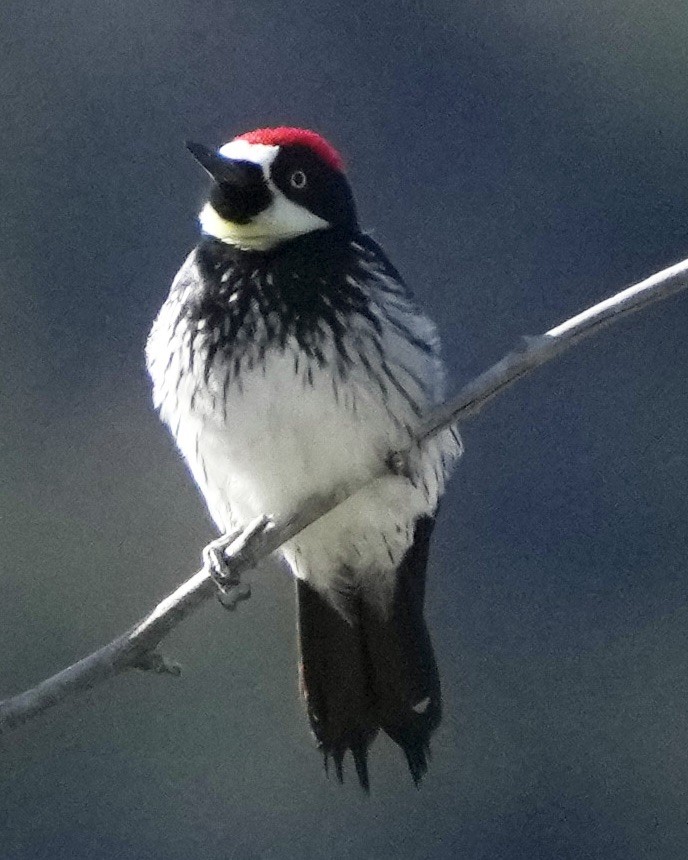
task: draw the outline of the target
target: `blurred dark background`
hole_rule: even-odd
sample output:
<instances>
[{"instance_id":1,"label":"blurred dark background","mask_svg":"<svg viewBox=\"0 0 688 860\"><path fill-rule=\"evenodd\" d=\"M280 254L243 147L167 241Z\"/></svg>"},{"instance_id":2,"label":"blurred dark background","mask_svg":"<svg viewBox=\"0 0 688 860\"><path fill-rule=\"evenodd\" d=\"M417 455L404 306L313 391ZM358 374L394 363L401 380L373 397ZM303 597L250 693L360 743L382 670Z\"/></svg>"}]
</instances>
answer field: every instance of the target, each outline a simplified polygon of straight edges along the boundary
<instances>
[{"instance_id":1,"label":"blurred dark background","mask_svg":"<svg viewBox=\"0 0 688 860\"><path fill-rule=\"evenodd\" d=\"M58 4L6 0L0 13L0 446L0 696L17 692L99 646L133 622L197 567L200 548L214 534L197 493L151 408L142 352L149 325L196 234L195 217L206 184L182 143L186 136L216 144L257 125L304 124L327 134L346 154L361 213L440 325L455 388L502 355L521 334L539 332L626 285L687 255L688 8L683 0L562 0L409 2L145 0L63 0ZM210 604L175 632L165 649L185 666L181 680L140 675L121 678L36 720L0 741L0 859L123 858L162 860L245 858L598 858L626 860L688 857L688 630L686 450L688 294L637 314L523 380L464 428L467 454L448 492L434 546L428 608L446 692L446 719L436 737L432 769L420 792L413 788L398 751L383 740L373 748L371 797L325 777L297 697L291 582L275 565L253 575L254 598L233 616Z\"/></svg>"}]
</instances>

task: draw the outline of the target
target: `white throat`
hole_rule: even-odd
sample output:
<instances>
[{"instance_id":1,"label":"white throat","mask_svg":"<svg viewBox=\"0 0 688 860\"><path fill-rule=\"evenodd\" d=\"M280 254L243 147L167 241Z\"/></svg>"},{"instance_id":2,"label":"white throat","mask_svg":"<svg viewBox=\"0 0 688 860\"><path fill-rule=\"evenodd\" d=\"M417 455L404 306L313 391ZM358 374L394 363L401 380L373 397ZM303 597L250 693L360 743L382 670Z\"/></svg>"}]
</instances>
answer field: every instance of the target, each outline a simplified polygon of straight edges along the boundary
<instances>
[{"instance_id":1,"label":"white throat","mask_svg":"<svg viewBox=\"0 0 688 860\"><path fill-rule=\"evenodd\" d=\"M292 201L278 189L271 177L271 167L280 147L261 144L251 144L243 140L236 140L221 146L219 153L225 157L254 163L261 168L273 198L269 206L261 212L247 224L239 224L224 219L209 202L204 206L199 215L199 223L204 233L243 250L266 251L282 242L316 230L326 229L331 225L304 207Z\"/></svg>"}]
</instances>

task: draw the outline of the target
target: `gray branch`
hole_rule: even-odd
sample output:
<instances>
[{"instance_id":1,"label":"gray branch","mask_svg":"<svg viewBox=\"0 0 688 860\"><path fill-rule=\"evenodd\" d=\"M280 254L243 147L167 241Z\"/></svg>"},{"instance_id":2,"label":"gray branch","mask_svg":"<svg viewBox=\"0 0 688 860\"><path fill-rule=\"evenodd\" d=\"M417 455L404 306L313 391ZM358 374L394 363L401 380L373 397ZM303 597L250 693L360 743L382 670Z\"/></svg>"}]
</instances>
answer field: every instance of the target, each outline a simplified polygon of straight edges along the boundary
<instances>
[{"instance_id":1,"label":"gray branch","mask_svg":"<svg viewBox=\"0 0 688 860\"><path fill-rule=\"evenodd\" d=\"M176 675L180 668L165 659L158 649L161 642L170 631L219 590L207 567L196 573L160 603L142 620L128 631L97 651L24 692L0 702L0 733L16 727L72 695L131 669L144 669ZM451 399L431 412L417 427L415 445L452 425L473 415L487 402L534 369L555 357L573 344L634 311L675 294L688 287L688 260L684 260L592 307L539 336L524 337L520 346L466 385ZM225 553L232 582L238 582L242 572L253 567L306 527L362 488L362 485L308 500L291 518L275 523L267 517L260 518L237 534ZM378 471L365 484L389 473L389 463L381 463Z\"/></svg>"}]
</instances>

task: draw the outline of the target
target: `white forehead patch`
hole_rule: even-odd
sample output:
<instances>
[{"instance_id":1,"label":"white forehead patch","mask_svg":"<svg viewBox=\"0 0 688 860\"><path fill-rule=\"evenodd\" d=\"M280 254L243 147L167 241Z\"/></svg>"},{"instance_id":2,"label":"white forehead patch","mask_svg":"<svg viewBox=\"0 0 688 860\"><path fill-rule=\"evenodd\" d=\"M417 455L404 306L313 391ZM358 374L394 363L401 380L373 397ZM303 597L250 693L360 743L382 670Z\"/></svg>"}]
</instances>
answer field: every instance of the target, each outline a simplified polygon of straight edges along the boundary
<instances>
[{"instance_id":1,"label":"white forehead patch","mask_svg":"<svg viewBox=\"0 0 688 860\"><path fill-rule=\"evenodd\" d=\"M219 149L219 154L227 158L238 160L253 162L262 168L267 179L269 176L269 169L279 150L279 146L274 146L262 144L252 144L245 140L238 139L225 144Z\"/></svg>"},{"instance_id":2,"label":"white forehead patch","mask_svg":"<svg viewBox=\"0 0 688 860\"><path fill-rule=\"evenodd\" d=\"M289 199L274 183L270 174L271 167L279 151L279 146L252 144L245 140L238 139L225 144L218 150L219 154L229 159L251 162L261 167L273 201L247 224L239 224L223 219L209 202L199 214L199 221L204 232L222 241L246 250L267 250L279 243L316 230L321 230L330 226L328 222L313 213L305 207Z\"/></svg>"}]
</instances>

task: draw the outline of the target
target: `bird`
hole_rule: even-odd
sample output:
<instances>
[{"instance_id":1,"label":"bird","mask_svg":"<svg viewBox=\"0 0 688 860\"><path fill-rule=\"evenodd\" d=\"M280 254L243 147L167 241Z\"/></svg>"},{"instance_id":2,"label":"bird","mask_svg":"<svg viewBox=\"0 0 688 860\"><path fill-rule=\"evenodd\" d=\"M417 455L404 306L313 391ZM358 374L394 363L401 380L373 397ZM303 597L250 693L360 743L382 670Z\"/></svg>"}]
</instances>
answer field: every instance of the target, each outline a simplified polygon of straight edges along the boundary
<instances>
[{"instance_id":1,"label":"bird","mask_svg":"<svg viewBox=\"0 0 688 860\"><path fill-rule=\"evenodd\" d=\"M416 786L427 772L431 737L442 719L440 676L424 614L425 584L430 542L439 501L463 445L453 426L417 445L414 434L422 417L444 398L445 376L436 327L420 309L402 277L375 239L361 228L343 157L327 139L311 129L281 126L243 132L218 148L188 141L187 148L211 179L208 197L199 214L200 239L179 270L151 330L145 349L155 408L171 432L221 534L232 534L263 514L278 519L293 516L307 500L335 489L347 492L366 485L282 546L279 551L296 584L299 685L312 731L327 768L331 761L340 782L350 753L360 786L369 791L369 748L381 730L402 749ZM404 468L383 470L391 454L408 450Z\"/></svg>"}]
</instances>

